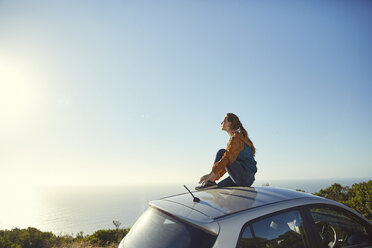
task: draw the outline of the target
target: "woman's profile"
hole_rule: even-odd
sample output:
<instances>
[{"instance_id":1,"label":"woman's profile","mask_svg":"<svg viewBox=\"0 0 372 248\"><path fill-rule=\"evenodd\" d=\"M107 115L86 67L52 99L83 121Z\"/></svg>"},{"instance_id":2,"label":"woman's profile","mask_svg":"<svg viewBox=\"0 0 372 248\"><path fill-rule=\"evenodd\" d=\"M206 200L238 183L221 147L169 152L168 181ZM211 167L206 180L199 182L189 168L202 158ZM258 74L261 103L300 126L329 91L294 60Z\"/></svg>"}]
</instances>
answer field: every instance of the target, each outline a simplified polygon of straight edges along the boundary
<instances>
[{"instance_id":1,"label":"woman's profile","mask_svg":"<svg viewBox=\"0 0 372 248\"><path fill-rule=\"evenodd\" d=\"M232 113L227 113L221 125L221 129L229 134L230 139L226 150L222 149L218 151L211 172L201 177L199 184L202 184L194 189L198 190L202 190L220 187L224 187L241 186L248 187L252 185L255 179L255 174L257 171L256 162L254 157L256 150L246 131L237 116ZM221 181L217 185L216 181L220 179L227 171L230 176Z\"/></svg>"}]
</instances>

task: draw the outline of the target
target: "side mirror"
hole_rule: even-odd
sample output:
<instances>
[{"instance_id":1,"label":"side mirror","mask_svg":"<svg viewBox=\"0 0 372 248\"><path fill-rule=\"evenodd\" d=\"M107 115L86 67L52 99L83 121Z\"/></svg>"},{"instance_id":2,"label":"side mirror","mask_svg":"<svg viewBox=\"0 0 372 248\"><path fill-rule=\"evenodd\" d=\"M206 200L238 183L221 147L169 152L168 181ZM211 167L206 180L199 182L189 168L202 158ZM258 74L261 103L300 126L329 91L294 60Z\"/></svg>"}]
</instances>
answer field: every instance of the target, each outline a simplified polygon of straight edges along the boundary
<instances>
[{"instance_id":1,"label":"side mirror","mask_svg":"<svg viewBox=\"0 0 372 248\"><path fill-rule=\"evenodd\" d=\"M353 233L347 238L346 243L349 245L354 245L361 244L367 241L368 241L368 237L364 234L360 233Z\"/></svg>"}]
</instances>

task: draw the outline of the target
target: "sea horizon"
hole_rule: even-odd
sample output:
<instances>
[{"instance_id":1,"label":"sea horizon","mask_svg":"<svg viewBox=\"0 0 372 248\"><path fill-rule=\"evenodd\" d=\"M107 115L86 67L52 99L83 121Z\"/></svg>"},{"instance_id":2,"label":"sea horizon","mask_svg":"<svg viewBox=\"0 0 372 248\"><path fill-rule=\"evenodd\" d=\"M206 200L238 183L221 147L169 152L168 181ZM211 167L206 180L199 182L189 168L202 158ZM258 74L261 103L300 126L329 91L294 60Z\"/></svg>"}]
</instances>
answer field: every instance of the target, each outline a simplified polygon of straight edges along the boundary
<instances>
[{"instance_id":1,"label":"sea horizon","mask_svg":"<svg viewBox=\"0 0 372 248\"><path fill-rule=\"evenodd\" d=\"M22 228L33 227L43 231L48 231L58 235L71 234L73 235L82 232L85 234L91 234L100 229L111 229L115 228L112 221L116 220L122 223L121 228L130 228L141 214L147 209L149 201L172 195L186 192L185 185L192 191L196 185L193 181L177 184L173 183L165 184L131 185L77 186L58 186L44 187L38 191L23 199L21 196L16 197L5 207L1 207L0 230L16 228ZM272 187L288 188L293 190L300 189L308 193L313 193L330 186L335 183L339 183L343 186L351 186L356 183L365 182L372 179L369 177L363 178L340 178L318 179L268 180L257 179L251 187L258 187L268 183Z\"/></svg>"}]
</instances>

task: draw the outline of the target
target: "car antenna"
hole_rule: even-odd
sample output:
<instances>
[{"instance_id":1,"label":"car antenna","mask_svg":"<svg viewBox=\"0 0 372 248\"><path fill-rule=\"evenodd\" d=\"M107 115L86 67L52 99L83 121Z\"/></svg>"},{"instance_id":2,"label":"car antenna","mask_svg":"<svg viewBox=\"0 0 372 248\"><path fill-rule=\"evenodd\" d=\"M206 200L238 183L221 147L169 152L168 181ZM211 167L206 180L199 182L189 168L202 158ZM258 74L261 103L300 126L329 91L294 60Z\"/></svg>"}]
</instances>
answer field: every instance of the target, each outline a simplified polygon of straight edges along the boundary
<instances>
[{"instance_id":1,"label":"car antenna","mask_svg":"<svg viewBox=\"0 0 372 248\"><path fill-rule=\"evenodd\" d=\"M184 186L191 195L192 195L194 203L195 202L200 202L200 199L199 198L194 196L190 190L184 185Z\"/></svg>"}]
</instances>

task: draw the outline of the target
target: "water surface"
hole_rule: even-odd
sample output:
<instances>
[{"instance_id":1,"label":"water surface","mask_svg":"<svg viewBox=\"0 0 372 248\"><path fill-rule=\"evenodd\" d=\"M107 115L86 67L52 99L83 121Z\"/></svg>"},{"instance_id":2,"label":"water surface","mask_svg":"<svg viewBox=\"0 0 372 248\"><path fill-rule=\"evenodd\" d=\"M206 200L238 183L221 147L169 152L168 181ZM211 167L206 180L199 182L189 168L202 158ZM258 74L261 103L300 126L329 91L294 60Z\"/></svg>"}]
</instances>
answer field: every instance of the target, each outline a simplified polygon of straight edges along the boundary
<instances>
[{"instance_id":1,"label":"water surface","mask_svg":"<svg viewBox=\"0 0 372 248\"><path fill-rule=\"evenodd\" d=\"M186 192L182 184L176 185L166 185L130 186L80 187L61 187L39 188L35 189L31 188L21 188L11 192L2 189L2 195L6 200L1 202L0 211L0 229L10 229L14 227L25 228L29 226L35 227L43 231L51 231L57 234L66 234L76 233L82 231L86 234L90 234L99 229L109 229L114 228L112 221L117 220L122 223L121 227L131 227L144 210L148 207L148 201L179 193ZM284 180L256 181L253 186L262 186L262 184L267 183L274 187L280 187L292 189L301 189L311 193L316 192L323 188L327 187L336 182L344 186L350 186L354 183L370 180L372 178L350 178L348 179L327 179L305 180ZM189 188L192 189L196 184L188 183Z\"/></svg>"}]
</instances>

